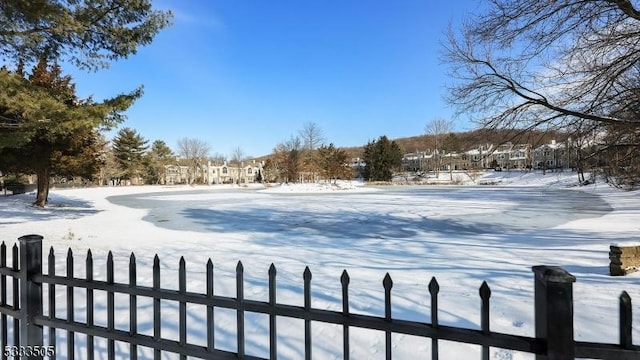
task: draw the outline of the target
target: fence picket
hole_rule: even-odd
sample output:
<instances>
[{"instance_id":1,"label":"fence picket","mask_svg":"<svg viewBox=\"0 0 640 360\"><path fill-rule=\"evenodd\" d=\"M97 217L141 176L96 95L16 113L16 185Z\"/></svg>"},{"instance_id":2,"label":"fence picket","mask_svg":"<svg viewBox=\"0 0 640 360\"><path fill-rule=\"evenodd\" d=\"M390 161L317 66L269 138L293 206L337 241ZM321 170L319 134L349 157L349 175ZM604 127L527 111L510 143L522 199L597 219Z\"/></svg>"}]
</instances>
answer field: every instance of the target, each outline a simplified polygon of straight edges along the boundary
<instances>
[{"instance_id":1,"label":"fence picket","mask_svg":"<svg viewBox=\"0 0 640 360\"><path fill-rule=\"evenodd\" d=\"M48 286L49 299L48 308L49 314L49 319L52 320L56 318L56 292L54 284L50 283ZM48 258L48 274L54 276L55 276L55 256L53 247L51 247ZM53 327L49 327L49 345L56 347L56 329ZM50 360L55 360L56 356L55 351Z\"/></svg>"},{"instance_id":2,"label":"fence picket","mask_svg":"<svg viewBox=\"0 0 640 360\"><path fill-rule=\"evenodd\" d=\"M431 308L431 325L434 329L438 329L438 295L440 287L435 277L432 278L428 286L429 294L430 292ZM431 357L432 360L438 360L439 356L439 346L437 338L433 337L431 341L432 356Z\"/></svg>"},{"instance_id":3,"label":"fence picket","mask_svg":"<svg viewBox=\"0 0 640 360\"><path fill-rule=\"evenodd\" d=\"M213 352L215 345L215 333L214 310L214 276L213 269L214 269L212 260L209 258L207 262L206 269L206 294L208 299L207 306L207 352Z\"/></svg>"},{"instance_id":4,"label":"fence picket","mask_svg":"<svg viewBox=\"0 0 640 360\"><path fill-rule=\"evenodd\" d=\"M306 266L303 274L304 286L303 284L304 300L304 309L309 312L311 308L311 292L310 283L312 278L312 274L308 266ZM305 335L305 359L310 360L312 356L312 343L311 322L306 316L304 321Z\"/></svg>"},{"instance_id":5,"label":"fence picket","mask_svg":"<svg viewBox=\"0 0 640 360\"><path fill-rule=\"evenodd\" d=\"M107 291L107 327L108 331L113 331L115 327L115 320L114 291ZM107 275L107 284L114 284L114 268L113 255L110 250L107 257ZM108 339L107 350L107 356L109 360L113 360L115 357L115 341L112 339Z\"/></svg>"},{"instance_id":6,"label":"fence picket","mask_svg":"<svg viewBox=\"0 0 640 360\"><path fill-rule=\"evenodd\" d=\"M186 312L186 302L183 300L179 302L179 342L180 346L185 346L187 341L187 327L186 323L187 319ZM186 292L186 266L184 257L181 257L179 263L179 275L178 273L179 281L179 293L184 295ZM180 356L180 360L185 360L187 359L186 355L182 354Z\"/></svg>"},{"instance_id":7,"label":"fence picket","mask_svg":"<svg viewBox=\"0 0 640 360\"><path fill-rule=\"evenodd\" d=\"M156 296L153 299L153 321L154 333L153 337L154 341L160 341L161 337L161 301L160 297ZM153 281L152 279L153 284L152 284L154 292L159 292L161 283L160 282L160 261L157 253L154 257L152 275ZM161 350L156 348L154 351L154 360L161 360Z\"/></svg>"},{"instance_id":8,"label":"fence picket","mask_svg":"<svg viewBox=\"0 0 640 360\"><path fill-rule=\"evenodd\" d=\"M87 287L86 292L86 306L87 326L91 328L94 324L94 290ZM87 252L85 269L86 273L86 278L87 282L93 282L93 262L92 253L90 249ZM87 360L94 360L94 335L87 335Z\"/></svg>"},{"instance_id":9,"label":"fence picket","mask_svg":"<svg viewBox=\"0 0 640 360\"><path fill-rule=\"evenodd\" d=\"M349 302L348 287L350 280L348 273L345 268L341 276L342 294L342 303L343 315L346 319L349 315ZM348 360L350 356L349 335L349 326L345 324L343 327L343 359Z\"/></svg>"},{"instance_id":10,"label":"fence picket","mask_svg":"<svg viewBox=\"0 0 640 360\"><path fill-rule=\"evenodd\" d=\"M17 311L20 307L19 300L19 278L14 276L13 281L13 309ZM19 317L15 317L13 323L13 327L14 345L19 347L20 343L20 321ZM19 260L18 246L16 242L12 248L12 268L16 273L19 269Z\"/></svg>"},{"instance_id":11,"label":"fence picket","mask_svg":"<svg viewBox=\"0 0 640 360\"><path fill-rule=\"evenodd\" d=\"M270 360L277 360L277 328L276 317L275 313L269 314L269 318L270 356ZM269 306L273 309L276 304L276 279L277 271L275 266L272 262L268 270L269 286Z\"/></svg>"},{"instance_id":12,"label":"fence picket","mask_svg":"<svg viewBox=\"0 0 640 360\"><path fill-rule=\"evenodd\" d=\"M8 330L7 322L8 322L7 316L4 312L0 316L0 329L1 333L0 338L0 345L3 349L7 346L8 338L7 332ZM0 306L3 307L7 305L7 286L6 275L2 274L4 275L0 275ZM6 245L4 240L0 246L0 268L6 268L6 259L7 255L6 250ZM7 357L4 351L0 355L0 359L5 360Z\"/></svg>"},{"instance_id":13,"label":"fence picket","mask_svg":"<svg viewBox=\"0 0 640 360\"><path fill-rule=\"evenodd\" d=\"M67 296L67 322L72 323L74 322L74 286L67 286L66 290ZM75 359L75 333L70 330L67 333L67 354L69 359ZM66 275L68 279L73 279L73 254L71 249L69 247L67 254L66 262L67 270Z\"/></svg>"},{"instance_id":14,"label":"fence picket","mask_svg":"<svg viewBox=\"0 0 640 360\"><path fill-rule=\"evenodd\" d=\"M383 285L385 292L385 306L385 320L391 323L392 319L391 298L391 290L393 286L393 282L388 272L383 279ZM391 331L385 331L385 358L388 360L392 360L392 335Z\"/></svg>"},{"instance_id":15,"label":"fence picket","mask_svg":"<svg viewBox=\"0 0 640 360\"><path fill-rule=\"evenodd\" d=\"M244 304L243 306L244 298L243 265L241 261L238 261L236 268L236 291L237 311L236 309L237 317L237 353L239 358L243 358L245 354L244 322Z\"/></svg>"},{"instance_id":16,"label":"fence picket","mask_svg":"<svg viewBox=\"0 0 640 360\"><path fill-rule=\"evenodd\" d=\"M136 295L131 294L129 298L129 308L130 318L129 322L130 330L129 332L131 336L137 335L137 299ZM129 261L129 285L131 288L135 288L137 284L137 277L136 260L135 255L131 253ZM133 344L130 344L130 360L137 360L137 345Z\"/></svg>"},{"instance_id":17,"label":"fence picket","mask_svg":"<svg viewBox=\"0 0 640 360\"><path fill-rule=\"evenodd\" d=\"M485 280L483 282L479 290L480 295L482 304L481 307L481 328L482 332L486 335L490 335L490 301L491 291ZM490 347L485 344L482 347L482 356L483 360L489 360L489 353Z\"/></svg>"}]
</instances>

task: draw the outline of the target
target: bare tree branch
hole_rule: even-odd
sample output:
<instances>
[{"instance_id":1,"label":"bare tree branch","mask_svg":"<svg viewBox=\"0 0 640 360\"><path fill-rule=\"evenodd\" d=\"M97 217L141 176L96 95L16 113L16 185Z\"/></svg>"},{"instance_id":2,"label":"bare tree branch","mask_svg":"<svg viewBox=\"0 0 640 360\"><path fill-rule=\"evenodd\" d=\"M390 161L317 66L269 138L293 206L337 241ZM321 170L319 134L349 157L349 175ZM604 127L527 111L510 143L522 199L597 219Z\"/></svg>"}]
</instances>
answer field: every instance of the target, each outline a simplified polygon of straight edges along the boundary
<instances>
[{"instance_id":1,"label":"bare tree branch","mask_svg":"<svg viewBox=\"0 0 640 360\"><path fill-rule=\"evenodd\" d=\"M613 178L622 173L626 184L640 183L640 165L633 161L633 156L640 153L640 56L640 14L633 0L535 0L529 1L489 0L485 10L465 23L459 31L450 30L444 53L444 61L449 63L452 80L446 99L455 107L457 115L464 114L486 128L525 130L553 130L568 133L579 144L578 157L582 160L592 158L587 152L596 150L599 154L593 166L603 166L601 156L606 156L610 165L605 169Z\"/></svg>"},{"instance_id":2,"label":"bare tree branch","mask_svg":"<svg viewBox=\"0 0 640 360\"><path fill-rule=\"evenodd\" d=\"M189 165L189 177L188 182L191 183L195 182L197 178L198 169L204 165L210 150L209 144L205 141L193 138L182 138L177 142L178 149L178 153L182 158L186 160Z\"/></svg>"}]
</instances>

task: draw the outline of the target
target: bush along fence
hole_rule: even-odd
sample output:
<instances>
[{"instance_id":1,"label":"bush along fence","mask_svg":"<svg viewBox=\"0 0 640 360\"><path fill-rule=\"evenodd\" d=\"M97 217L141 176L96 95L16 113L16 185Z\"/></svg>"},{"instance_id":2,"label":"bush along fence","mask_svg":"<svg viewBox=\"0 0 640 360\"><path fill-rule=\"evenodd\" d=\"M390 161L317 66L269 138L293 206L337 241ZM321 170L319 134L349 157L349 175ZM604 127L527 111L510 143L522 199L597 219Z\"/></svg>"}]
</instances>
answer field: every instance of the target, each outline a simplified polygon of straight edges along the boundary
<instances>
[{"instance_id":1,"label":"bush along fence","mask_svg":"<svg viewBox=\"0 0 640 360\"><path fill-rule=\"evenodd\" d=\"M94 359L95 338L107 339L106 359L115 359L115 341L130 344L130 359L136 359L138 346L154 349L154 359L160 359L163 352L179 354L181 359L191 357L207 359L260 359L245 354L245 312L269 315L269 359L277 359L277 319L283 317L304 320L304 352L306 360L312 358L311 324L315 322L341 325L343 329L343 358L349 360L349 329L354 328L377 330L385 333L386 359L393 359L391 334L403 334L431 338L431 359L438 359L438 342L442 340L479 345L482 349L482 359L489 359L489 349L493 347L535 354L537 359L572 359L579 357L606 359L640 359L640 347L632 343L632 314L631 299L625 291L620 297L619 344L609 344L575 341L573 322L573 284L575 277L559 267L547 266L534 266L535 323L535 338L491 332L489 306L491 291L485 281L479 289L481 301L481 329L459 328L438 324L438 298L439 286L434 277L428 285L431 301L431 323L393 319L391 311L391 291L394 283L388 273L384 278L384 317L380 317L349 313L349 275L345 270L341 276L342 292L342 312L311 308L311 271L306 267L303 276L304 306L279 304L276 300L276 268L272 265L268 272L268 302L244 299L243 268L239 262L236 271L236 297L214 296L213 265L210 260L206 266L206 289L204 293L186 292L186 271L184 259L180 260L178 275L178 291L160 288L160 263L157 255L154 260L152 287L137 286L135 255L131 255L129 269L129 283L114 283L114 265L111 253L107 257L106 281L93 280L93 259L89 250L86 260L86 278L76 278L73 274L73 257L70 250L66 262L67 276L55 276L55 256L52 248L49 254L47 275L43 273L42 236L36 235L19 237L19 249L17 244L12 247L12 267L7 267L7 248L5 244L0 245L0 345L3 349L2 359L12 356L35 359L46 357L55 358L56 331L67 331L66 344L66 356L71 359L76 355L75 334L83 334L87 337L86 354L77 354L81 358ZM214 311L215 307L235 310L237 318L237 348L235 353L214 348ZM206 306L206 347L187 342L187 304L197 304ZM164 339L161 332L161 300L178 302L179 312L179 340ZM139 334L137 328L137 300L142 297L153 300L153 335ZM129 295L129 331L115 329L114 294ZM107 293L107 326L99 326L94 323L94 294L95 290ZM77 321L74 317L74 289L84 289L86 293L86 321ZM67 318L56 317L56 287L66 289ZM7 277L12 278L12 304L7 303ZM12 343L9 343L8 318L12 318ZM43 289L48 286L48 299L43 299ZM48 301L48 315L43 312L44 301ZM45 331L48 331L48 344L43 343ZM415 354L420 358L429 358L429 354Z\"/></svg>"}]
</instances>

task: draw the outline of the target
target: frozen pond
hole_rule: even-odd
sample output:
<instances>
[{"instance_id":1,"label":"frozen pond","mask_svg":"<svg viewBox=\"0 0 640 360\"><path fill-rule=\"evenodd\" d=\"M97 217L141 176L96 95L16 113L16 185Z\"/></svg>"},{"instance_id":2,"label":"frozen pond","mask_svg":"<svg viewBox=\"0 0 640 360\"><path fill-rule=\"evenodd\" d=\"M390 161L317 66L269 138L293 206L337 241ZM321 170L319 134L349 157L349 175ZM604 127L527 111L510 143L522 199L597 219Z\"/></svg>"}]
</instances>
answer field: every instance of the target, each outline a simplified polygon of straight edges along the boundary
<instances>
[{"instance_id":1,"label":"frozen pond","mask_svg":"<svg viewBox=\"0 0 640 360\"><path fill-rule=\"evenodd\" d=\"M54 194L51 208L32 210L30 196L17 196L0 203L3 231L7 239L35 232L45 236L45 249L52 245L61 256L55 273L65 274L64 249L71 248L79 264L90 248L96 260L94 278L105 279L105 257L111 250L118 269L126 269L132 252L136 254L138 283L151 286L154 255L161 259L163 288L178 290L178 265L184 257L188 275L187 290L201 293L206 290L205 264L211 259L215 265L215 294L232 298L236 293L236 265L240 259L244 265L244 293L249 300L268 301L268 269L272 263L277 267L278 303L301 306L303 302L303 272L308 265L312 273L312 307L322 309L341 311L341 273L348 269L350 312L384 316L383 278L388 272L393 280L393 316L399 319L429 321L430 302L427 286L434 276L440 284L438 316L441 324L472 329L480 328L480 304L478 289L484 280L491 286L491 330L530 337L535 335L532 265L558 265L575 275L574 298L575 337L583 341L618 342L617 298L626 289L634 300L640 298L637 273L623 277L609 277L609 243L638 239L638 193L622 193L605 188L569 189L542 185L535 186L383 187L371 188L353 186L344 191L330 191L309 186L260 189L220 187L123 187L63 190ZM279 359L303 359L304 343L302 321L282 318L279 322ZM351 359L376 359L384 356L384 333L354 329L351 333ZM342 358L339 327L313 322L314 358ZM252 355L268 358L268 318L248 312L245 326ZM236 314L222 309L216 312L216 348L234 352ZM414 359L416 353L429 353L430 340L394 335L394 359ZM203 343L206 316L201 307L189 308L188 339ZM479 348L442 341L441 358L479 358ZM173 304L163 312L162 336L178 339L178 304ZM492 348L492 359L531 360L533 356ZM119 305L116 328L128 329L127 302L125 298ZM139 311L139 322L142 333L152 331L152 311ZM127 271L116 272L117 282L127 283ZM103 306L95 318L107 318ZM639 313L634 311L634 324L640 323ZM150 351L140 358L152 358ZM640 336L634 326L634 337Z\"/></svg>"},{"instance_id":2,"label":"frozen pond","mask_svg":"<svg viewBox=\"0 0 640 360\"><path fill-rule=\"evenodd\" d=\"M406 238L414 236L416 230L432 232L467 234L507 233L551 228L574 220L601 216L611 211L609 205L597 195L568 190L546 190L542 188L456 187L385 187L373 189L369 192L335 192L298 194L272 193L249 189L214 189L115 196L107 198L114 204L150 210L144 220L168 229L223 234L229 232L279 233L290 232L337 238L372 237Z\"/></svg>"}]
</instances>

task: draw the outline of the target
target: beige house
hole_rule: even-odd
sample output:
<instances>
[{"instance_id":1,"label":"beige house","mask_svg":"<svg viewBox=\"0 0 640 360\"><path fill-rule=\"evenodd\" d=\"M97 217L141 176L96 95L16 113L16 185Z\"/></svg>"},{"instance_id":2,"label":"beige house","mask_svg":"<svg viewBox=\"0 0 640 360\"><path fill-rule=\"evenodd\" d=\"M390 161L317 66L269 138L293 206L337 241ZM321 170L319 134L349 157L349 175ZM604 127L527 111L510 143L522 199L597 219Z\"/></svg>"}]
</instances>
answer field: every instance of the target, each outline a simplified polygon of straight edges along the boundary
<instances>
[{"instance_id":1,"label":"beige house","mask_svg":"<svg viewBox=\"0 0 640 360\"><path fill-rule=\"evenodd\" d=\"M256 182L258 175L262 173L262 163L257 163L254 161L246 165L243 161L238 165L230 165L225 162L220 165L212 165L209 163L205 169L206 181L209 184L234 183L243 184Z\"/></svg>"},{"instance_id":2,"label":"beige house","mask_svg":"<svg viewBox=\"0 0 640 360\"><path fill-rule=\"evenodd\" d=\"M244 184L256 182L259 176L262 172L262 163L254 160L247 163L243 162L238 165L231 165L226 163L226 161L221 164L214 164L210 161L205 165L196 168L195 174L191 174L192 168L186 165L178 163L166 166L165 184L185 184L189 183L206 184L228 184L233 183Z\"/></svg>"}]
</instances>

